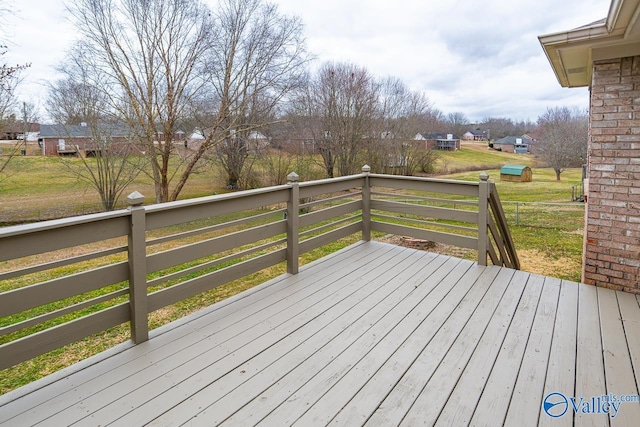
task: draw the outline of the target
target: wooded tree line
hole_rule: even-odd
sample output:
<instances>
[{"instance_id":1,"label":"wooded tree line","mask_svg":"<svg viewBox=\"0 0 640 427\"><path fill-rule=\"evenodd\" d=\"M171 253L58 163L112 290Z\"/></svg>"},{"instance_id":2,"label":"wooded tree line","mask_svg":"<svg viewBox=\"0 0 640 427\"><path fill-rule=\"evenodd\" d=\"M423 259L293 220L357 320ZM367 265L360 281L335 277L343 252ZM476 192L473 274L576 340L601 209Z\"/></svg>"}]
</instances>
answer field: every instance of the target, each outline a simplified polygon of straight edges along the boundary
<instances>
[{"instance_id":1,"label":"wooded tree line","mask_svg":"<svg viewBox=\"0 0 640 427\"><path fill-rule=\"evenodd\" d=\"M206 162L215 162L226 171L228 187L237 189L248 161L257 151L250 141L258 132L278 144L293 141L310 146L320 159L327 177L357 173L364 163L371 165L374 171L390 171L409 175L432 168L435 156L426 146L410 142L418 132L439 131L461 135L472 127L489 131L492 138L530 132L536 124L491 117L472 125L463 113L444 114L433 105L424 93L411 90L395 77L376 78L364 67L348 63L325 63L312 72L312 56L306 49L302 21L280 13L277 7L262 0L222 0L212 7L199 0L76 0L67 7L79 39L58 67L62 78L50 84L46 107L52 120L67 126L85 124L93 137L95 160L84 160L84 167L76 171L97 189L107 210L113 207L129 183L141 172L149 174L155 184L156 202L176 201L193 171ZM185 149L185 133L199 128L203 139ZM125 128L127 144L113 144L117 134L121 140Z\"/></svg>"}]
</instances>

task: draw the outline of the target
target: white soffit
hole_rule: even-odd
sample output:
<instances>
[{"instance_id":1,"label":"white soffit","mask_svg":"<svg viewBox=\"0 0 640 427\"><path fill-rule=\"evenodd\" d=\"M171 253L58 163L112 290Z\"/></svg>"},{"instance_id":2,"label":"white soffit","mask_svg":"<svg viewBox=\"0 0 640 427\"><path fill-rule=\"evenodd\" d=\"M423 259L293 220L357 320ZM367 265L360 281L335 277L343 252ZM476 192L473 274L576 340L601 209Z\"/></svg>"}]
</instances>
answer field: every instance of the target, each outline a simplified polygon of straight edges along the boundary
<instances>
[{"instance_id":1,"label":"white soffit","mask_svg":"<svg viewBox=\"0 0 640 427\"><path fill-rule=\"evenodd\" d=\"M640 55L640 0L613 0L610 6L609 13L606 19L572 30L540 36L539 39L560 84L565 87L577 87L590 86L593 61L631 56Z\"/></svg>"}]
</instances>

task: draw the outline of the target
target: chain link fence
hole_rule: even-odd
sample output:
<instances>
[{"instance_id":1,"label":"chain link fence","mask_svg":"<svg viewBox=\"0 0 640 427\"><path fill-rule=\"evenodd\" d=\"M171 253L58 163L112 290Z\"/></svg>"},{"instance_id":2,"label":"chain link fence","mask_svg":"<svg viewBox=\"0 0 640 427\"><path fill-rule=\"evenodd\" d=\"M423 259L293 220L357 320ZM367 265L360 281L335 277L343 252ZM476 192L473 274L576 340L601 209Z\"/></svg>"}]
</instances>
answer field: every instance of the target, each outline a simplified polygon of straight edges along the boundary
<instances>
[{"instance_id":1,"label":"chain link fence","mask_svg":"<svg viewBox=\"0 0 640 427\"><path fill-rule=\"evenodd\" d=\"M503 208L509 225L559 229L560 230L572 231L584 228L584 214L585 206L583 202L560 203L526 202L512 201L502 201Z\"/></svg>"}]
</instances>

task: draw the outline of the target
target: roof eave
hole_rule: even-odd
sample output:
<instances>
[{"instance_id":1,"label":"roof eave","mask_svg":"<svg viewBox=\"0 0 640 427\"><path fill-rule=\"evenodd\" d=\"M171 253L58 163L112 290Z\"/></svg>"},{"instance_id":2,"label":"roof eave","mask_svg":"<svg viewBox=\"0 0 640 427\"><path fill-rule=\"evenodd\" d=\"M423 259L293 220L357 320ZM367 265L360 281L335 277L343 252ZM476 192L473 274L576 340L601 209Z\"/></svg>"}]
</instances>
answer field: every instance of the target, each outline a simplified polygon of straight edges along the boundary
<instances>
[{"instance_id":1,"label":"roof eave","mask_svg":"<svg viewBox=\"0 0 640 427\"><path fill-rule=\"evenodd\" d=\"M539 36L539 40L561 86L566 87L579 87L588 86L591 79L591 67L587 66L591 59L591 51L594 46L609 40L621 38L621 34L614 34L609 32L605 23L591 26ZM578 67L565 64L562 54L563 50L571 47L573 51L571 55L580 57L580 63L585 64ZM572 78L571 74L578 74L585 73L579 78Z\"/></svg>"},{"instance_id":2,"label":"roof eave","mask_svg":"<svg viewBox=\"0 0 640 427\"><path fill-rule=\"evenodd\" d=\"M640 55L640 0L612 0L607 17L594 23L576 29L539 36L539 40L559 82L564 87L581 87L590 86L594 61L620 57Z\"/></svg>"}]
</instances>

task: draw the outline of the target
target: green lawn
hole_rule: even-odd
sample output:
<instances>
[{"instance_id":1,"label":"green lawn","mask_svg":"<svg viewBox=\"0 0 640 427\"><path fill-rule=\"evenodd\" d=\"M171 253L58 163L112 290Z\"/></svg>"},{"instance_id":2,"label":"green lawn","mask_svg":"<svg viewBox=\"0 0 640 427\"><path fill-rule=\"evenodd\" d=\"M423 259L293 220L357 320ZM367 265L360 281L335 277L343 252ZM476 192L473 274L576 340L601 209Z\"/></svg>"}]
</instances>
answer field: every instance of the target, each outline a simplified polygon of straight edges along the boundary
<instances>
[{"instance_id":1,"label":"green lawn","mask_svg":"<svg viewBox=\"0 0 640 427\"><path fill-rule=\"evenodd\" d=\"M437 152L440 158L437 165L438 170L442 174L452 174L467 170L498 169L506 164L519 164L529 166L533 166L536 162L534 157L530 155L507 153L496 151L489 148L486 143L469 143L462 145L460 150L456 151L449 151Z\"/></svg>"}]
</instances>

